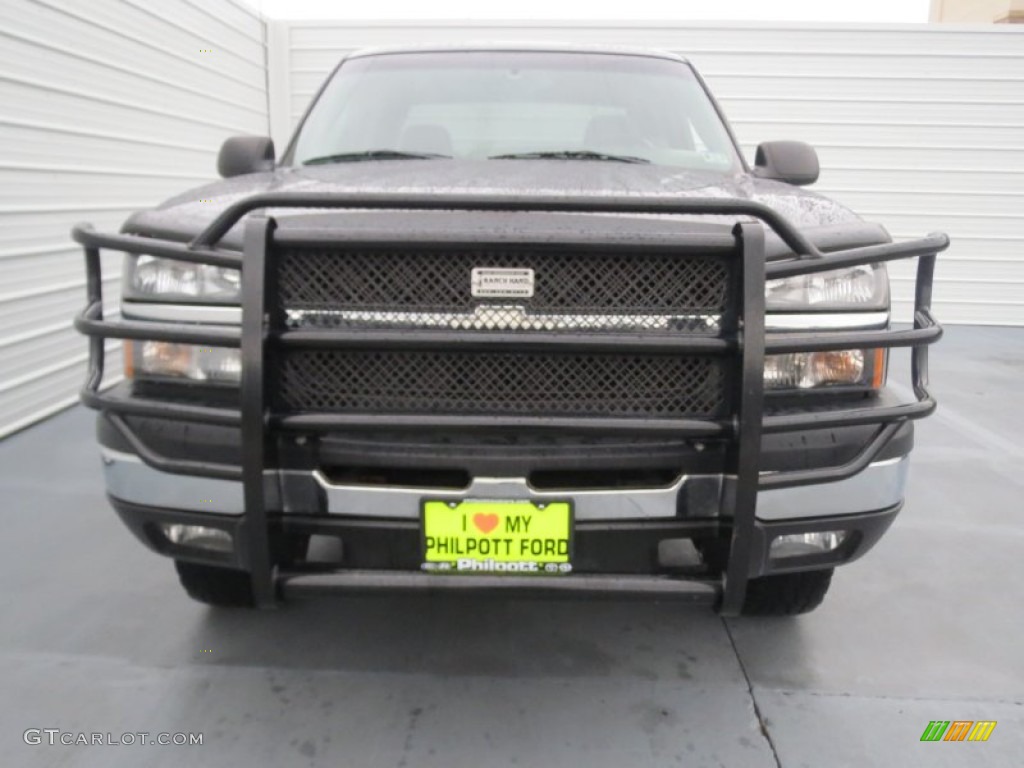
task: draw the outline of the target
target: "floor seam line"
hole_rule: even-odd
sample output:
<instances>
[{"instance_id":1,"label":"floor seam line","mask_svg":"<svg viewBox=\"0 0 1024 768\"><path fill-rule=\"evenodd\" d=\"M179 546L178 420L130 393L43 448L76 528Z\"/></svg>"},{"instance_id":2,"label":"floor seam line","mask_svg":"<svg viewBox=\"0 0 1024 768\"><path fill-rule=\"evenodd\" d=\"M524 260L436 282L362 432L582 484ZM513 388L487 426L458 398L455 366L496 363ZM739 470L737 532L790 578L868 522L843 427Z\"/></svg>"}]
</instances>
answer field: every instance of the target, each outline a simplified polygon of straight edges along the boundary
<instances>
[{"instance_id":1,"label":"floor seam line","mask_svg":"<svg viewBox=\"0 0 1024 768\"><path fill-rule=\"evenodd\" d=\"M994 704L1024 706L1024 700L1014 698L960 697L953 695L916 696L911 695L816 691L806 689L777 687L758 685L761 690L774 693L803 695L838 698L853 698L873 700L892 700L918 702L953 701L965 703Z\"/></svg>"},{"instance_id":2,"label":"floor seam line","mask_svg":"<svg viewBox=\"0 0 1024 768\"><path fill-rule=\"evenodd\" d=\"M755 715L762 735L769 747L777 768L782 768L782 764L775 744L770 734L756 697L751 679L741 657L736 643L727 621L722 616L721 621L746 684Z\"/></svg>"}]
</instances>

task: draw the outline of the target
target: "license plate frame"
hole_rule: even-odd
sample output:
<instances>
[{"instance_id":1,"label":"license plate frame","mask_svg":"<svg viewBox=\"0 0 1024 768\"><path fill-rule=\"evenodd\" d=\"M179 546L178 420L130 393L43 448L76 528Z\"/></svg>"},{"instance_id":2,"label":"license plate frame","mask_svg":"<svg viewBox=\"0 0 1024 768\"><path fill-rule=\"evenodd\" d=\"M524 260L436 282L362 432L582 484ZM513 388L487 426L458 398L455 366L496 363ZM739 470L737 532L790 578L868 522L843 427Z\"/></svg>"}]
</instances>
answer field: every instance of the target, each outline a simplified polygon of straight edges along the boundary
<instances>
[{"instance_id":1,"label":"license plate frame","mask_svg":"<svg viewBox=\"0 0 1024 768\"><path fill-rule=\"evenodd\" d=\"M574 506L571 499L496 499L484 498L450 499L430 497L420 501L420 557L422 571L431 573L509 576L560 576L572 573L574 550ZM444 537L446 545L439 543Z\"/></svg>"}]
</instances>

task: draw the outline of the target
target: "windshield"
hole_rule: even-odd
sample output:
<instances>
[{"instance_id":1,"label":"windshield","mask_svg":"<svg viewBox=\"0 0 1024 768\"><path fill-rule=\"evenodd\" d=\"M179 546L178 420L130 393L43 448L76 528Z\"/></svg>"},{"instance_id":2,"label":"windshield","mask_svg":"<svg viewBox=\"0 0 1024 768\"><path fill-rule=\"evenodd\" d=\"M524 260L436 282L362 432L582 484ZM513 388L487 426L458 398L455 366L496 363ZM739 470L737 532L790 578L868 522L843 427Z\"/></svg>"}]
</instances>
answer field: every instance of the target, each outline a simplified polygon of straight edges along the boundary
<instances>
[{"instance_id":1,"label":"windshield","mask_svg":"<svg viewBox=\"0 0 1024 768\"><path fill-rule=\"evenodd\" d=\"M493 159L501 162L547 156L565 160L618 160L733 173L740 167L735 148L725 127L690 67L683 62L651 57L586 53L470 51L386 54L357 57L343 63L308 115L294 144L293 164L344 162L359 159Z\"/></svg>"}]
</instances>

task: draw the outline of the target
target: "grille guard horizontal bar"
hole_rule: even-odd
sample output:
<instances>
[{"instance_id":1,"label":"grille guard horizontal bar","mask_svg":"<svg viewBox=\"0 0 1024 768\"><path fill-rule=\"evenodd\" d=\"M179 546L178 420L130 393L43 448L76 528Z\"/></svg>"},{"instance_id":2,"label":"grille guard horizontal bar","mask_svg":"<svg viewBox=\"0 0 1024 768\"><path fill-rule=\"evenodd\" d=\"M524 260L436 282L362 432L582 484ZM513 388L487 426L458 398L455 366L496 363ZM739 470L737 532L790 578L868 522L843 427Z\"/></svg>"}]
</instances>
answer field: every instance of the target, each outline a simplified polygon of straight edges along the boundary
<instances>
[{"instance_id":1,"label":"grille guard horizontal bar","mask_svg":"<svg viewBox=\"0 0 1024 768\"><path fill-rule=\"evenodd\" d=\"M675 335L663 334L576 332L540 332L536 331L514 332L461 330L433 331L353 329L349 330L291 330L272 334L282 348L353 348L372 347L392 349L442 349L457 348L461 351L479 350L483 351L514 347L518 351L543 350L556 351L560 348L582 349L595 352L639 352L661 354L682 354L722 355L736 350L736 339L682 333Z\"/></svg>"},{"instance_id":2,"label":"grille guard horizontal bar","mask_svg":"<svg viewBox=\"0 0 1024 768\"><path fill-rule=\"evenodd\" d=\"M132 340L170 341L179 343L239 348L241 340L241 334L239 328L202 326L192 327L183 324L152 321L108 321L103 319L103 308L101 302L97 301L92 303L80 314L75 318L74 327L85 336Z\"/></svg>"},{"instance_id":3,"label":"grille guard horizontal bar","mask_svg":"<svg viewBox=\"0 0 1024 768\"><path fill-rule=\"evenodd\" d=\"M199 263L230 268L242 268L242 255L235 252L193 246L189 244L167 240L123 234L98 233L91 224L81 223L73 227L72 236L75 241L87 248L107 248L133 254L145 254L174 259L191 263Z\"/></svg>"},{"instance_id":4,"label":"grille guard horizontal bar","mask_svg":"<svg viewBox=\"0 0 1024 768\"><path fill-rule=\"evenodd\" d=\"M190 247L200 248L216 245L245 214L256 210L270 208L321 208L336 209L464 211L595 213L738 216L756 218L768 225L798 256L820 258L825 255L782 215L765 204L748 200L713 198L683 198L672 196L617 197L613 196L592 196L572 198L564 196L472 195L365 193L331 193L297 194L265 193L243 198L227 208L191 242ZM876 246L855 250L867 252L865 261L850 263L868 263L931 253L946 247L948 240L945 235L932 235L917 242L916 251L910 243L901 244L897 251L881 249L875 254Z\"/></svg>"},{"instance_id":5,"label":"grille guard horizontal bar","mask_svg":"<svg viewBox=\"0 0 1024 768\"><path fill-rule=\"evenodd\" d=\"M74 324L90 341L89 367L82 402L118 418L119 431L131 433L120 415L142 415L242 427L242 478L246 496L246 531L240 543L253 575L254 595L258 604L274 602L274 590L262 484L267 429L310 431L381 425L435 428L442 426L481 428L509 426L673 434L706 438L727 438L736 442L736 473L730 489L734 526L721 606L723 614L737 614L744 598L750 562L757 489L828 482L852 476L872 462L901 423L929 415L937 405L928 391L927 347L943 333L930 311L936 254L948 247L948 237L941 233L910 241L823 253L781 214L759 202L708 198L548 197L364 194L267 194L248 197L229 206L188 245L145 237L96 233L89 225L76 225L71 234L85 248L87 305ZM472 332L339 331L271 330L265 319L271 291L268 254L275 245L273 218L253 217L246 226L244 255L215 247L246 213L271 208L542 212L697 215L751 218L769 226L792 250L796 258L765 263L763 228L742 222L732 229L742 272L740 330L707 337L654 337L636 334ZM734 417L729 420L357 415L311 413L279 414L269 411L264 392L264 347L269 343L288 347L401 346L435 344L514 348L521 345L547 348L581 346L674 353L738 354L742 357ZM764 280L916 257L918 261L913 329L898 331L830 331L815 333L764 333ZM101 247L243 270L242 328L103 319ZM859 348L910 347L914 402L887 407L846 409L763 416L763 362L765 354ZM241 409L215 408L100 393L104 362L103 339L108 338L156 340L241 348L243 360ZM878 424L878 432L857 456L842 466L761 476L758 467L761 434L866 424ZM144 462L171 472L204 471L190 462L174 462L147 450L139 452ZM235 470L221 465L208 467L210 475L227 476Z\"/></svg>"}]
</instances>

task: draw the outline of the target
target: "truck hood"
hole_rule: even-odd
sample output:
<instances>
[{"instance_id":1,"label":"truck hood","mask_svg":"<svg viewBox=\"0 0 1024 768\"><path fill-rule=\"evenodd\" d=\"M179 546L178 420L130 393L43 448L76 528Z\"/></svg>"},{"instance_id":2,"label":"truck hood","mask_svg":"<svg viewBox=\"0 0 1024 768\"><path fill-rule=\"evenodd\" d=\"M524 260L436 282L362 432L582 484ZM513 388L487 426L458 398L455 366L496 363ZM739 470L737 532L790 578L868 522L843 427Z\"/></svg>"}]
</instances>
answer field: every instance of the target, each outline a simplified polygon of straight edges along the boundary
<instances>
[{"instance_id":1,"label":"truck hood","mask_svg":"<svg viewBox=\"0 0 1024 768\"><path fill-rule=\"evenodd\" d=\"M136 213L125 222L123 232L183 241L193 238L229 205L256 193L316 193L493 194L523 196L665 196L730 198L758 201L776 210L822 247L842 247L888 241L883 228L863 223L851 210L817 193L744 174L729 176L720 173L687 171L663 166L591 161L539 160L441 160L366 161L280 169L218 181L182 193L154 208ZM429 238L430 230L458 228L469 234L531 230L555 236L561 231L579 231L580 217L572 214L460 213L457 224L444 212L405 212L399 217L384 211L312 211L308 209L277 209L273 215L285 226L311 223L336 225L350 232L414 230ZM679 232L680 220L730 226L728 217L629 216L629 231L635 235L663 235L669 230ZM589 215L587 229L623 234L622 215ZM225 247L240 247L244 218L220 243ZM770 235L769 251L778 250L780 243Z\"/></svg>"}]
</instances>

